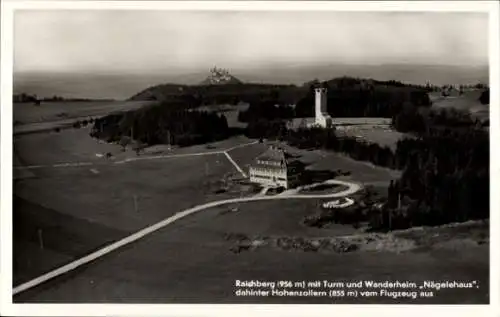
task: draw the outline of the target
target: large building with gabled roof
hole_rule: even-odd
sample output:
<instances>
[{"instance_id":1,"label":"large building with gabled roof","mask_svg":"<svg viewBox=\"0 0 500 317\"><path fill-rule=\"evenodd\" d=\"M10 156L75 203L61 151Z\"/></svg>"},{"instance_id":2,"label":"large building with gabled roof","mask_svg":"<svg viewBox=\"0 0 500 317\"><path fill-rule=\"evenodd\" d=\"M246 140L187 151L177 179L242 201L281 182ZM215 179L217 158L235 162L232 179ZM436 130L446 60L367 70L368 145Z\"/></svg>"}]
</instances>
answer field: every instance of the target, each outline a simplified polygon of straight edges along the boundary
<instances>
[{"instance_id":1,"label":"large building with gabled roof","mask_svg":"<svg viewBox=\"0 0 500 317\"><path fill-rule=\"evenodd\" d=\"M300 182L300 176L304 168L304 164L297 160L288 161L289 155L282 149L276 146L271 146L269 149L257 157L249 169L249 174L251 182L271 187L283 187L286 189L297 186Z\"/></svg>"}]
</instances>

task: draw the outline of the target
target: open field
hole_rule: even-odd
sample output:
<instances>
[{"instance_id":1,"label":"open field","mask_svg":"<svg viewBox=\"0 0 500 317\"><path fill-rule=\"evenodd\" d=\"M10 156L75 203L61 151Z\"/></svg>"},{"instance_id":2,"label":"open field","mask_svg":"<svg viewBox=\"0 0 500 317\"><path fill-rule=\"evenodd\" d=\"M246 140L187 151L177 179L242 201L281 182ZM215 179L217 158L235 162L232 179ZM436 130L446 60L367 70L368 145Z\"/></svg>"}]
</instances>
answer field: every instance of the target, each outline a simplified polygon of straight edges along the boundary
<instances>
[{"instance_id":1,"label":"open field","mask_svg":"<svg viewBox=\"0 0 500 317\"><path fill-rule=\"evenodd\" d=\"M18 196L62 212L123 230L134 231L188 207L212 199L221 199L219 194L212 196L211 191L218 186L210 187L210 183L222 179L225 174L235 173L234 168L222 155L213 155L206 157L188 157L180 159L165 159L161 161L140 161L114 165L97 165L89 167L75 167L33 170L36 177L16 181L14 189ZM138 212L134 211L133 195L137 195ZM208 173L206 174L206 163L208 167Z\"/></svg>"},{"instance_id":2,"label":"open field","mask_svg":"<svg viewBox=\"0 0 500 317\"><path fill-rule=\"evenodd\" d=\"M340 136L346 136L359 138L371 143L375 143L381 146L386 146L390 148L394 151L396 149L396 145L399 140L410 137L409 135L396 131L391 128L391 119L385 118L334 118L337 131L336 133Z\"/></svg>"},{"instance_id":3,"label":"open field","mask_svg":"<svg viewBox=\"0 0 500 317\"><path fill-rule=\"evenodd\" d=\"M122 164L115 164L111 161L96 157L95 153L106 151L117 152L123 156L131 153L121 153L118 146L94 142L83 128L79 130L69 130L59 133L43 133L16 137L14 166L43 165L48 166L31 169L14 169L14 191L19 203L15 206L14 213L20 227L27 227L28 242L25 238L19 240L17 251L19 258L18 271L15 272L15 282L38 275L41 270L46 270L76 257L82 256L104 243L108 243L196 204L240 195L240 191L217 194L213 193L220 185L216 184L225 176L239 173L223 154L177 158L165 158L158 160L144 160ZM45 251L41 253L26 251L38 247L37 229L42 228L49 241L57 239L57 243L46 242ZM51 164L63 162L88 162L93 165L52 168ZM42 262L48 262L31 271L29 263ZM66 251L74 248L73 243L75 238L79 245L78 252ZM134 194L136 197L137 211L135 211ZM94 227L104 228L97 231Z\"/></svg>"},{"instance_id":4,"label":"open field","mask_svg":"<svg viewBox=\"0 0 500 317\"><path fill-rule=\"evenodd\" d=\"M336 133L341 136L344 135L346 136L359 138L365 140L370 143L374 143L379 145L383 147L388 146L391 150L395 151L396 149L397 142L405 138L411 137L401 132L389 129L380 129L376 127L366 126L359 125L361 126L352 126L342 127L338 128Z\"/></svg>"},{"instance_id":5,"label":"open field","mask_svg":"<svg viewBox=\"0 0 500 317\"><path fill-rule=\"evenodd\" d=\"M15 228L27 227L29 241L38 243L37 230L42 229L49 242L45 242L45 248L54 251L62 250L63 260L70 256L73 260L86 254L98 247L123 237L190 207L205 202L239 196L240 191L215 194L214 190L220 187L216 184L225 174L234 173L234 167L221 155L214 155L207 158L195 157L179 159L173 164L168 159L161 162L142 161L112 166L94 166L95 175L89 168L79 167L55 169L42 169L34 171L35 177L16 181L14 185L14 192L21 202L15 206L14 211L18 221L14 223ZM13 273L17 280L24 276L35 277L41 268L47 269L52 262L49 255L49 265L41 264L39 269L32 271L20 264L19 271ZM45 257L38 259L31 259L32 262L44 262ZM77 251L73 252L75 239L79 246ZM205 162L209 164L208 174L205 174ZM22 249L18 249L20 256L25 253ZM29 272L23 272L24 267ZM56 261L60 265L65 263Z\"/></svg>"},{"instance_id":6,"label":"open field","mask_svg":"<svg viewBox=\"0 0 500 317\"><path fill-rule=\"evenodd\" d=\"M141 160L120 164L113 164L120 159L136 157L131 151L121 152L118 145L100 143L88 136L88 129L71 129L56 133L42 133L19 136L15 138L15 166L44 166L31 169L15 169L17 177L14 186L17 204L15 210L17 224L23 233L16 246L16 263L15 282L23 281L89 252L94 249L161 220L175 213L200 203L248 194L238 189L220 194L214 194L218 182L226 175L239 175L233 165L221 154ZM218 151L235 148L229 151L238 164L252 161L256 156L266 149L267 145L257 143L243 147L236 147L253 141L242 137L211 144ZM168 154L185 154L211 152L215 150L201 145L188 148L172 149ZM52 164L60 164L66 162L84 162L92 165L51 168ZM116 155L115 160L107 160L94 155L108 151ZM38 229L43 231L45 242L44 250L40 251ZM37 267L32 266L36 262L42 263ZM303 208L298 212L307 212L307 208ZM138 211L135 210L134 194ZM274 203L274 208L278 208L279 203ZM298 205L288 204L290 208ZM148 158L147 154L139 158ZM97 233L90 238L90 233Z\"/></svg>"},{"instance_id":7,"label":"open field","mask_svg":"<svg viewBox=\"0 0 500 317\"><path fill-rule=\"evenodd\" d=\"M319 212L319 204L320 200L310 199L312 200L290 199L292 200L279 200L259 201L233 205L237 207L237 211L231 211L228 206L223 206L209 209L197 216L185 221L193 224L197 223L201 230L205 230L213 234L223 236L227 233L234 234L241 234L253 237L266 236L300 236L309 237L345 235L357 232L352 226L337 225L333 224L327 228L315 228L304 225L302 221L305 217Z\"/></svg>"},{"instance_id":8,"label":"open field","mask_svg":"<svg viewBox=\"0 0 500 317\"><path fill-rule=\"evenodd\" d=\"M148 104L150 102L142 101L97 101L85 102L50 102L44 103L40 106L35 106L30 103L17 103L13 105L14 127L14 135L29 134L43 132L52 132L55 128L64 129L71 128L74 122L81 120L87 120L91 118L97 118L106 115L111 112L136 109Z\"/></svg>"},{"instance_id":9,"label":"open field","mask_svg":"<svg viewBox=\"0 0 500 317\"><path fill-rule=\"evenodd\" d=\"M175 224L105 257L88 266L20 294L13 299L17 302L64 302L171 303L399 303L488 303L488 247L484 245L467 247L461 250L395 253L391 252L356 252L340 254L332 253L285 251L265 247L238 253L231 252L232 242L225 238L225 231L237 232L250 229L252 233L282 234L288 232L296 225L298 213L290 214L284 225L279 220L278 214L286 212L278 209L263 210L259 204L253 207L249 204L247 209L241 209L239 216L228 213L221 216L218 210L211 210L182 219ZM277 281L282 280L301 281L328 280L333 281L392 280L420 282L424 280L443 281L478 281L480 288L475 290L443 289L431 298L414 300L383 297L361 298L346 297L335 299L307 297L234 297L235 280ZM252 216L243 214L258 211L268 222L257 223L257 217L252 221L253 227L247 223Z\"/></svg>"},{"instance_id":10,"label":"open field","mask_svg":"<svg viewBox=\"0 0 500 317\"><path fill-rule=\"evenodd\" d=\"M299 191L301 193L305 193L324 194L333 192L337 192L343 190L343 186L339 185L331 184L321 184L309 188L305 188Z\"/></svg>"},{"instance_id":11,"label":"open field","mask_svg":"<svg viewBox=\"0 0 500 317\"><path fill-rule=\"evenodd\" d=\"M212 111L224 114L227 120L229 127L241 128L245 128L248 124L243 122L238 121L238 115L239 111L243 111L248 109L249 105L243 103L241 104L233 105L223 104L225 105L220 105L202 106L196 109L203 111Z\"/></svg>"},{"instance_id":12,"label":"open field","mask_svg":"<svg viewBox=\"0 0 500 317\"><path fill-rule=\"evenodd\" d=\"M333 224L321 229L302 225L303 218L316 212L321 199L250 202L207 209L182 219L136 242L121 248L91 263L15 296L15 302L109 302L174 303L190 302L217 303L360 303L394 303L402 301L389 298L345 298L341 299L282 297L237 297L233 295L235 280L255 279L272 281L281 280L396 280L479 280L481 287L479 291L442 290L438 296L428 299L427 303L487 303L488 244L477 245L464 244L459 248L431 249L400 253L381 250L345 253L289 251L268 247L233 253L234 241L227 238L228 234L241 234L253 237L266 236L334 237L360 233L351 226ZM226 175L240 175L223 153L213 154L209 152L226 150L253 141L242 137L217 142L209 148L205 145L167 150L163 148L149 148L140 158L151 157L157 151L176 154L208 153L204 155L138 160L119 165L113 162L136 156L131 151L121 152L117 145L102 144L88 137L88 128L52 133L27 135L16 137L16 164L47 164L81 161L93 163L89 166L54 168L47 167L24 170L27 174L15 181L14 190L16 195L15 224L19 237L15 243L15 285L77 258L99 247L200 203L241 196L240 188L221 194L215 194L216 182ZM307 151L281 145L313 170L340 170L351 174L339 178L367 185L374 184L384 192L389 181L400 174L323 150ZM256 143L227 151L245 171L253 159L267 148L267 144ZM94 155L108 150L116 154L115 160L105 160ZM43 251L37 234L41 227L43 234Z\"/></svg>"},{"instance_id":13,"label":"open field","mask_svg":"<svg viewBox=\"0 0 500 317\"><path fill-rule=\"evenodd\" d=\"M360 162L345 156L342 156L335 153L323 151L317 151L323 157L310 166L311 169L320 170L339 170L349 172L351 173L348 175L339 177L339 179L358 182L366 185L371 184L381 184L385 183L388 185L390 181L398 178L401 173L397 171L379 167L367 162Z\"/></svg>"},{"instance_id":14,"label":"open field","mask_svg":"<svg viewBox=\"0 0 500 317\"><path fill-rule=\"evenodd\" d=\"M234 160L240 165L243 170L248 171L250 165L254 160L258 156L264 152L268 149L269 145L264 143L258 143L244 147L234 149L228 152Z\"/></svg>"},{"instance_id":15,"label":"open field","mask_svg":"<svg viewBox=\"0 0 500 317\"><path fill-rule=\"evenodd\" d=\"M457 96L443 97L439 94L435 93L431 95L431 99L433 102L432 109L438 109L442 108L446 109L453 108L458 110L470 112L473 117L477 118L482 121L489 119L489 105L482 105L479 100L482 91L478 90L474 90L470 91L466 91L463 96Z\"/></svg>"},{"instance_id":16,"label":"open field","mask_svg":"<svg viewBox=\"0 0 500 317\"><path fill-rule=\"evenodd\" d=\"M236 136L231 138L219 141L206 144L202 144L185 147L171 147L167 145L156 145L146 148L144 151L145 154L179 154L202 153L207 153L228 150L230 150L232 155L232 153L237 150L231 150L233 148L237 146L237 149L248 143L256 143L256 140L249 139L243 136ZM252 148L253 146L248 146L248 148Z\"/></svg>"},{"instance_id":17,"label":"open field","mask_svg":"<svg viewBox=\"0 0 500 317\"><path fill-rule=\"evenodd\" d=\"M394 130L390 127L391 123L391 119L387 118L365 117L361 118L355 117L353 118L333 117L333 121L336 129L336 134L340 136L348 136L366 140L367 142L379 144L381 146L387 146L393 150L395 150L397 141L411 136ZM291 120L290 125L291 127L296 129L304 125L311 124L314 122L314 118L297 118Z\"/></svg>"},{"instance_id":18,"label":"open field","mask_svg":"<svg viewBox=\"0 0 500 317\"><path fill-rule=\"evenodd\" d=\"M145 101L94 101L68 102L62 101L60 102L42 102L40 106L36 106L32 103L17 103L13 104L13 111L14 121L20 124L37 123L50 121L54 121L84 117L96 117L103 116L115 111L130 110L139 108L149 103Z\"/></svg>"},{"instance_id":19,"label":"open field","mask_svg":"<svg viewBox=\"0 0 500 317\"><path fill-rule=\"evenodd\" d=\"M98 162L104 159L96 156L96 154L110 152L116 155L121 155L120 147L116 145L101 143L89 136L90 128L75 129L71 128L60 132L51 132L31 134L19 136L14 136L14 154L23 165L41 165L62 163L69 162Z\"/></svg>"},{"instance_id":20,"label":"open field","mask_svg":"<svg viewBox=\"0 0 500 317\"><path fill-rule=\"evenodd\" d=\"M20 198L16 196L13 201L14 207L13 219L14 227L13 252L14 266L13 281L15 286L82 256L95 249L125 236L127 232L74 216L70 214L47 208Z\"/></svg>"},{"instance_id":21,"label":"open field","mask_svg":"<svg viewBox=\"0 0 500 317\"><path fill-rule=\"evenodd\" d=\"M157 145L148 147L144 149L138 157L130 146L123 152L121 146L104 142L89 136L90 130L90 126L78 129L71 128L60 132L45 132L14 136L14 166L39 166L79 162L87 164L105 165L126 160L146 160L149 158L155 158L159 156L170 156L196 154L205 153L209 155L236 147L237 148L256 141L240 136L208 144L203 144L186 147L171 147L167 145ZM109 160L102 156L107 153L113 154Z\"/></svg>"}]
</instances>

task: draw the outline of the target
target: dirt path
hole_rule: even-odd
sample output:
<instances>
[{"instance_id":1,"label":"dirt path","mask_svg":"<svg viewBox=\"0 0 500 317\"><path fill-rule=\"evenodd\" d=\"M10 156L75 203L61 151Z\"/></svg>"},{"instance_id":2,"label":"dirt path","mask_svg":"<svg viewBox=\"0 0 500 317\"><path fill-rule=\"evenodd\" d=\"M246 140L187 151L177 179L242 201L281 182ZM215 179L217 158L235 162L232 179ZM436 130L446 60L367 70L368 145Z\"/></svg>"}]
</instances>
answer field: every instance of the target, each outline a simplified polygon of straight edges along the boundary
<instances>
[{"instance_id":1,"label":"dirt path","mask_svg":"<svg viewBox=\"0 0 500 317\"><path fill-rule=\"evenodd\" d=\"M291 199L307 199L330 198L337 198L347 196L355 193L361 189L360 185L354 183L332 179L325 182L326 183L346 186L347 188L340 192L325 194L309 194L291 193L287 195L269 196L263 196L259 195L255 196L222 200L198 205L189 209L180 212L157 223L147 227L133 234L79 259L18 286L13 289L13 296L34 287L102 257L109 253L138 240L178 220L193 214L210 208L229 204L250 202L264 200ZM220 153L224 153L234 166L241 172L243 172L230 156L228 152L233 148L222 151L203 153L197 153L182 155L182 156L205 155ZM89 166L85 163L66 163L53 165L52 167L84 166ZM168 156L158 156L156 157L139 158L142 159L160 159ZM126 160L119 163L125 163L134 160ZM254 144L254 142L248 144L246 145Z\"/></svg>"},{"instance_id":2,"label":"dirt path","mask_svg":"<svg viewBox=\"0 0 500 317\"><path fill-rule=\"evenodd\" d=\"M111 244L99 250L59 268L25 283L18 286L13 289L13 296L34 287L58 276L66 273L104 256L109 253L138 240L164 227L173 223L178 220L193 214L210 208L228 204L241 203L264 200L291 199L306 199L329 198L334 198L343 197L355 193L362 188L357 184L335 180L329 180L328 183L342 185L347 187L344 191L328 194L313 194L309 195L301 194L297 194L282 196L255 196L242 198L238 198L216 201L196 206L178 213L144 229L141 230L125 238Z\"/></svg>"}]
</instances>

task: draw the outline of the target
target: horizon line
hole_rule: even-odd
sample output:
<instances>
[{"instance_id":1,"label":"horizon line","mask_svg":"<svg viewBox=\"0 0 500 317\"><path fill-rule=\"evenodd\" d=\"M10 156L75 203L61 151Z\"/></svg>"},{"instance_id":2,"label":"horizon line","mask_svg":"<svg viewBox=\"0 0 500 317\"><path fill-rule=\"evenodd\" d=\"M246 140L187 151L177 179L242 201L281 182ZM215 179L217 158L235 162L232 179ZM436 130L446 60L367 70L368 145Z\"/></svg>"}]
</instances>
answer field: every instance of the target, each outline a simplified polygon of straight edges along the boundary
<instances>
[{"instance_id":1,"label":"horizon line","mask_svg":"<svg viewBox=\"0 0 500 317\"><path fill-rule=\"evenodd\" d=\"M277 65L274 67L283 69L292 68L304 68L344 66L359 66L372 67L395 66L416 66L420 67L424 66L462 68L489 68L491 63L477 64L453 64L433 63L415 62L417 63L405 62L395 62L393 63L324 63L297 65ZM115 75L138 74L144 75L160 73L165 74L169 69L142 70L125 69L123 70L40 70L12 70L12 74L78 74L101 75ZM208 74L213 66L207 66L207 67L176 69L172 74L192 74L206 71ZM246 69L231 67L216 67L230 71L233 70L237 71L251 72L262 69L269 68L269 65L263 65L256 68Z\"/></svg>"}]
</instances>

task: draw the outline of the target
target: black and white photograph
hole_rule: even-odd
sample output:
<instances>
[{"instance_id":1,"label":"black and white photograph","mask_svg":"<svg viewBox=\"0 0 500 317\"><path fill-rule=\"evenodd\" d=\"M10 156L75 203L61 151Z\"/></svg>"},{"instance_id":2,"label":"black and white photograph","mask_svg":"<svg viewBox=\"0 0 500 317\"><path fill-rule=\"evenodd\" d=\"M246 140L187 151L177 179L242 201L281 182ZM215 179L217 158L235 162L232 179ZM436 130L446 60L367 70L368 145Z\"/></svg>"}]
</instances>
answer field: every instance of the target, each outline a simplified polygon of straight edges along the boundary
<instances>
[{"instance_id":1,"label":"black and white photograph","mask_svg":"<svg viewBox=\"0 0 500 317\"><path fill-rule=\"evenodd\" d=\"M280 1L271 6L259 2L243 6L244 0L211 6L209 1L181 8L158 0L156 8L138 4L98 6L98 1L87 1L95 7L45 6L38 5L11 10L11 64L2 64L2 100L2 145L11 144L10 162L2 160L2 177L8 175L10 209L2 209L2 247L9 242L9 270L2 271L3 284L10 273L8 300L16 304L276 304L491 305L498 302L491 261L494 242L489 233L500 228L489 219L495 194L490 183L496 170L490 169L490 118L497 122L498 109L490 115L490 84L498 108L498 63L492 66L492 23L491 7L498 9L497 1L455 1L456 6L469 4L470 10L429 10L391 9L395 2L387 1L385 9L351 3L352 10L336 9L334 4ZM68 307L68 315L82 313ZM5 89L4 71L10 78Z\"/></svg>"}]
</instances>

